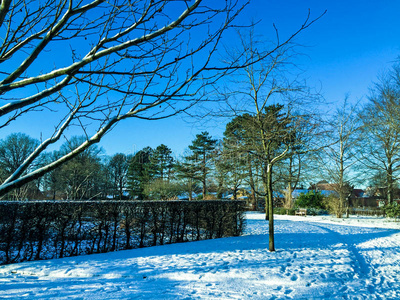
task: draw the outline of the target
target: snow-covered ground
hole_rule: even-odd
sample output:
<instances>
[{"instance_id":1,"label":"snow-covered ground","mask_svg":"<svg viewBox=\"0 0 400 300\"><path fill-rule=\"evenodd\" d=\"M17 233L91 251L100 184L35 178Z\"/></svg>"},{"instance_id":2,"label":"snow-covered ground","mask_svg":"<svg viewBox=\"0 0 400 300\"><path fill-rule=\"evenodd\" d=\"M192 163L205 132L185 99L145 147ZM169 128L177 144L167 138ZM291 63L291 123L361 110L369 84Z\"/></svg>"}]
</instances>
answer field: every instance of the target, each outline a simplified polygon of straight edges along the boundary
<instances>
[{"instance_id":1,"label":"snow-covered ground","mask_svg":"<svg viewBox=\"0 0 400 300\"><path fill-rule=\"evenodd\" d=\"M312 217L276 216L276 252L270 253L268 249L268 226L262 214L248 213L247 228L245 236L154 247L94 255L0 266L0 298L27 299L49 298L68 299L255 299L400 299L400 223L379 218L357 217L342 220L329 217Z\"/></svg>"}]
</instances>

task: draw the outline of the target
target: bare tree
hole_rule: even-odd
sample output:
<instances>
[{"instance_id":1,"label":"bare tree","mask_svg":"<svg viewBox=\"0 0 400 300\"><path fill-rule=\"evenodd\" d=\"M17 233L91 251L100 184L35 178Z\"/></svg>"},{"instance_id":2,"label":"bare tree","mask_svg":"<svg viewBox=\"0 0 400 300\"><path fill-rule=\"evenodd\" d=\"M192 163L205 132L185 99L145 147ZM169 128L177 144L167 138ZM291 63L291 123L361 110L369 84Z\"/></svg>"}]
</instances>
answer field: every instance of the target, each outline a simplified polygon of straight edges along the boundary
<instances>
[{"instance_id":1,"label":"bare tree","mask_svg":"<svg viewBox=\"0 0 400 300\"><path fill-rule=\"evenodd\" d=\"M300 183L304 176L305 170L304 164L305 156L303 153L298 153L297 149L290 149L289 153L285 159L277 163L275 170L277 170L276 175L280 190L284 197L283 203L283 207L287 209L292 209L294 205L293 198L293 192L297 187Z\"/></svg>"},{"instance_id":2,"label":"bare tree","mask_svg":"<svg viewBox=\"0 0 400 300\"><path fill-rule=\"evenodd\" d=\"M385 174L385 182L384 187L387 192L387 203L390 204L394 201L394 192L395 184L400 175L400 66L398 63L388 72L381 77L372 90L369 98L369 102L363 109L360 115L362 123L361 133L362 139L362 144L360 149L362 150L362 161L373 174L370 175Z\"/></svg>"},{"instance_id":3,"label":"bare tree","mask_svg":"<svg viewBox=\"0 0 400 300\"><path fill-rule=\"evenodd\" d=\"M119 0L63 1L59 0L35 1L20 1L2 0L0 6L0 35L2 39L0 45L0 93L3 104L0 108L0 128L11 126L18 119L41 113L54 114L57 121L45 127L53 129L24 162L0 185L0 195L42 176L79 154L91 145L96 143L120 121L130 118L153 120L169 117L186 110L207 97L207 86L213 85L224 75L253 62L234 61L228 65L220 63L216 56L220 51L222 38L225 32L235 26L234 21L249 1L240 2L236 0L221 1L129 0ZM79 147L57 159L31 172L25 172L38 156L67 133L67 129L73 126L79 128L86 139ZM313 22L307 18L297 32L284 41L276 44L267 56L287 43Z\"/></svg>"},{"instance_id":4,"label":"bare tree","mask_svg":"<svg viewBox=\"0 0 400 300\"><path fill-rule=\"evenodd\" d=\"M103 150L96 145L93 145L61 166L60 172L56 172L61 177L60 180L63 184L63 189L67 199L73 200L94 199L98 198L102 193L100 186L103 180L101 157ZM61 146L60 154L67 153L79 146L85 138L84 136L74 136L69 139L70 140Z\"/></svg>"},{"instance_id":5,"label":"bare tree","mask_svg":"<svg viewBox=\"0 0 400 300\"><path fill-rule=\"evenodd\" d=\"M23 162L38 145L39 141L32 138L25 134L21 133L14 133L7 136L4 140L0 140L0 179L4 180L14 172L18 169L19 165ZM6 196L19 200L26 199L29 194L32 196L34 191L39 189L36 184L31 184L21 188L16 189Z\"/></svg>"},{"instance_id":6,"label":"bare tree","mask_svg":"<svg viewBox=\"0 0 400 300\"><path fill-rule=\"evenodd\" d=\"M328 132L330 141L327 147L322 150L319 159L321 170L325 172L325 176L332 184L333 189L338 195L338 197L330 197L328 205L339 219L343 213L348 210L349 203L348 203L354 182L357 177L356 166L359 158L357 154L357 146L360 137L359 133L360 127L360 123L357 114L357 105L349 105L347 95L344 101L342 107L338 108L336 112L330 119Z\"/></svg>"},{"instance_id":7,"label":"bare tree","mask_svg":"<svg viewBox=\"0 0 400 300\"><path fill-rule=\"evenodd\" d=\"M117 153L111 157L107 165L111 178L113 195L114 199L122 200L123 199L127 184L127 175L129 164L131 157L126 155L122 153Z\"/></svg>"},{"instance_id":8,"label":"bare tree","mask_svg":"<svg viewBox=\"0 0 400 300\"><path fill-rule=\"evenodd\" d=\"M47 114L54 113L59 119L53 126L54 130L4 182L0 188L0 195L39 177L67 161L98 141L120 121L132 117L148 119L160 119L176 114L192 106L204 97L203 87L214 82L229 69L214 70L211 61L218 49L222 35L231 26L233 21L242 8L234 1L209 6L203 5L201 1L163 1L50 1L42 2L2 1L0 8L0 19L2 42L0 46L0 62L2 66L0 82L0 93L5 104L0 109L1 127L11 126L15 120L26 116L33 112L45 110ZM71 125L80 127L86 138L79 147L33 172L24 173L32 163L48 146L57 142Z\"/></svg>"},{"instance_id":9,"label":"bare tree","mask_svg":"<svg viewBox=\"0 0 400 300\"><path fill-rule=\"evenodd\" d=\"M305 103L306 97L310 100L312 95L308 93L308 89L296 79L288 79L294 51L294 45L289 44L263 59L259 59L264 56L265 45L256 40L252 31L248 37L241 36L241 50L232 53L233 60L244 51L245 60L249 60L255 62L244 69L240 76L236 75L231 85L236 88L220 93L226 97L229 108L235 113L243 116L248 115L246 126L246 139L248 139L245 150L256 157L262 164L262 180L264 187L266 218L269 222L269 251L275 251L273 210L274 206L273 181L273 170L275 165L289 156L291 151L300 151L299 144L304 148L312 142L311 135L317 129L313 122L311 114L300 113L301 104ZM306 135L310 138L305 139Z\"/></svg>"}]
</instances>

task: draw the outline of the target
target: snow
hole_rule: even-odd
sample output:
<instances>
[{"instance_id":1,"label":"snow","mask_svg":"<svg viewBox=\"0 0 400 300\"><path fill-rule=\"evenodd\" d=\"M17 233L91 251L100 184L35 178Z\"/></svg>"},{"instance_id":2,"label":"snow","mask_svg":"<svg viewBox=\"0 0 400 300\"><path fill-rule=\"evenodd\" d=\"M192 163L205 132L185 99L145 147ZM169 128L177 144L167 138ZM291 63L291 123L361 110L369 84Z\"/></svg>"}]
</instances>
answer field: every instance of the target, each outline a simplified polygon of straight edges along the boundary
<instances>
[{"instance_id":1,"label":"snow","mask_svg":"<svg viewBox=\"0 0 400 300\"><path fill-rule=\"evenodd\" d=\"M268 252L268 226L263 214L248 212L245 236L161 246L85 256L43 261L36 261L0 266L0 298L25 299L203 299L400 299L400 223L382 218L353 216L348 219L337 219L326 216L275 216L276 252Z\"/></svg>"}]
</instances>

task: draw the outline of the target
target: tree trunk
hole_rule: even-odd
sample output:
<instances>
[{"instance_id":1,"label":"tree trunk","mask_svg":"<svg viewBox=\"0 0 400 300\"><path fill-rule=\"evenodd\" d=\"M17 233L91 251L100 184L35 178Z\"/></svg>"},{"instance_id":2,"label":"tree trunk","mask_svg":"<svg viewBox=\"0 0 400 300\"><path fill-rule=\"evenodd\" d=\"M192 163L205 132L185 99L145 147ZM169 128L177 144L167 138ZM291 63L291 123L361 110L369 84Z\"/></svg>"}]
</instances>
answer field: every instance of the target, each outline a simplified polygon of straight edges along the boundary
<instances>
[{"instance_id":1,"label":"tree trunk","mask_svg":"<svg viewBox=\"0 0 400 300\"><path fill-rule=\"evenodd\" d=\"M249 181L251 189L251 196L252 210L255 211L256 211L257 207L256 199L256 195L254 183L252 168L251 162L250 155L248 155L248 159L249 177Z\"/></svg>"},{"instance_id":2,"label":"tree trunk","mask_svg":"<svg viewBox=\"0 0 400 300\"><path fill-rule=\"evenodd\" d=\"M206 154L204 151L203 158L203 176L202 180L203 188L202 194L203 192L203 200L205 200L206 194L206 178L207 174L206 163Z\"/></svg>"},{"instance_id":3,"label":"tree trunk","mask_svg":"<svg viewBox=\"0 0 400 300\"><path fill-rule=\"evenodd\" d=\"M265 194L264 198L265 204L265 218L268 222L269 218L269 211L270 213L269 206L269 200L268 193L269 189L268 182L268 171L265 167L263 171L264 173L262 177L264 189Z\"/></svg>"},{"instance_id":4,"label":"tree trunk","mask_svg":"<svg viewBox=\"0 0 400 300\"><path fill-rule=\"evenodd\" d=\"M389 205L392 204L393 200L393 170L392 165L390 160L389 162L387 172L387 201Z\"/></svg>"},{"instance_id":5,"label":"tree trunk","mask_svg":"<svg viewBox=\"0 0 400 300\"><path fill-rule=\"evenodd\" d=\"M193 200L192 196L193 194L193 190L192 179L189 179L188 182L188 197L189 201L192 201Z\"/></svg>"},{"instance_id":6,"label":"tree trunk","mask_svg":"<svg viewBox=\"0 0 400 300\"><path fill-rule=\"evenodd\" d=\"M203 201L205 199L206 195L206 183L204 179L203 182L203 188L202 192L203 196Z\"/></svg>"},{"instance_id":7,"label":"tree trunk","mask_svg":"<svg viewBox=\"0 0 400 300\"><path fill-rule=\"evenodd\" d=\"M268 165L267 174L267 182L268 194L267 192L268 200L268 204L269 224L269 249L270 253L275 251L274 238L274 226L273 205L273 199L272 178L272 165Z\"/></svg>"},{"instance_id":8,"label":"tree trunk","mask_svg":"<svg viewBox=\"0 0 400 300\"><path fill-rule=\"evenodd\" d=\"M265 203L265 220L267 220L268 222L269 218L269 202L268 195L267 193L264 197ZM268 192L268 188L266 188L266 193Z\"/></svg>"}]
</instances>

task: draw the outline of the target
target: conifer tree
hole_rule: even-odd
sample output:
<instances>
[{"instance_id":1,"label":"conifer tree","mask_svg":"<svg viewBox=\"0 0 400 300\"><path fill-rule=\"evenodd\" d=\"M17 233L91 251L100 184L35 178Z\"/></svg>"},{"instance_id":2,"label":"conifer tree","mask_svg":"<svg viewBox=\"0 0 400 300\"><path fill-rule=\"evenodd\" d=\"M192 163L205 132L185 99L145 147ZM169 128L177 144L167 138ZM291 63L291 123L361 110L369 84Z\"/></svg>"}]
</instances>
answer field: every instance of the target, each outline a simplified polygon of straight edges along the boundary
<instances>
[{"instance_id":1,"label":"conifer tree","mask_svg":"<svg viewBox=\"0 0 400 300\"><path fill-rule=\"evenodd\" d=\"M186 191L188 194L188 198L189 200L193 200L193 192L195 192L196 186L199 181L199 174L200 170L199 166L196 165L191 162L190 158L192 158L192 153L189 154L185 156L184 156L182 160L177 162L174 166L176 173L176 177L182 181L184 186L186 187Z\"/></svg>"},{"instance_id":2,"label":"conifer tree","mask_svg":"<svg viewBox=\"0 0 400 300\"><path fill-rule=\"evenodd\" d=\"M141 150L135 154L130 162L128 170L128 188L131 196L140 200L144 200L146 197L144 190L146 185L150 183L150 182L153 177L153 172L151 164L151 157L154 150L150 147L146 147Z\"/></svg>"},{"instance_id":3,"label":"conifer tree","mask_svg":"<svg viewBox=\"0 0 400 300\"><path fill-rule=\"evenodd\" d=\"M212 138L207 131L206 131L196 135L196 139L192 141L192 143L189 147L193 154L187 158L191 163L198 168L198 177L202 184L202 194L204 199L207 192L207 176L211 168L213 152L215 149L217 140L213 139Z\"/></svg>"},{"instance_id":4,"label":"conifer tree","mask_svg":"<svg viewBox=\"0 0 400 300\"><path fill-rule=\"evenodd\" d=\"M151 162L155 178L159 178L162 181L166 180L169 182L174 161L173 157L172 156L172 151L170 148L163 144L161 144L156 148L152 154L151 158Z\"/></svg>"}]
</instances>

